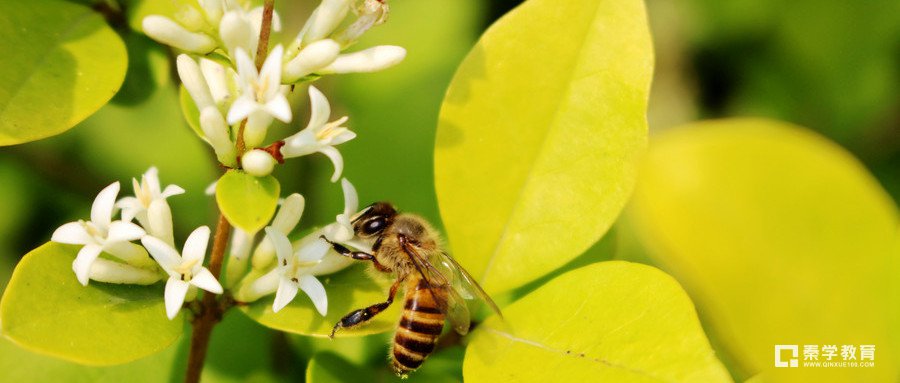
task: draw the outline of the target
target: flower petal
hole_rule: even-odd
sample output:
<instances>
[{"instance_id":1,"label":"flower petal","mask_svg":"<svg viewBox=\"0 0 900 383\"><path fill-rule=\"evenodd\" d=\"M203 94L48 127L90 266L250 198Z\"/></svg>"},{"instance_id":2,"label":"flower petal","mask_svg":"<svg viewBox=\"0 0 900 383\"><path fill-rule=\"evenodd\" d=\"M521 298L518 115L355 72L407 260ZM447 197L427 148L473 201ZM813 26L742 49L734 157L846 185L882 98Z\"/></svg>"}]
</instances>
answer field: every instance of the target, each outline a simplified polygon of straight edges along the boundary
<instances>
[{"instance_id":1,"label":"flower petal","mask_svg":"<svg viewBox=\"0 0 900 383\"><path fill-rule=\"evenodd\" d=\"M108 283L125 284L152 285L161 279L161 275L154 270L150 270L133 266L119 262L112 261L101 258L97 258L92 264L90 270L90 278L96 281Z\"/></svg>"},{"instance_id":2,"label":"flower petal","mask_svg":"<svg viewBox=\"0 0 900 383\"><path fill-rule=\"evenodd\" d=\"M252 95L244 94L235 101L230 108L227 115L227 122L231 125L237 124L237 123L246 118L260 106L252 99Z\"/></svg>"},{"instance_id":3,"label":"flower petal","mask_svg":"<svg viewBox=\"0 0 900 383\"><path fill-rule=\"evenodd\" d=\"M344 215L349 217L355 214L358 210L359 203L358 199L358 195L356 190L352 183L348 179L344 178L342 180L342 189L344 197L345 204L344 205Z\"/></svg>"},{"instance_id":4,"label":"flower petal","mask_svg":"<svg viewBox=\"0 0 900 383\"><path fill-rule=\"evenodd\" d=\"M121 209L121 213L122 221L131 222L138 213L144 209L144 207L138 199L134 197L124 197L117 202L115 205Z\"/></svg>"},{"instance_id":5,"label":"flower petal","mask_svg":"<svg viewBox=\"0 0 900 383\"><path fill-rule=\"evenodd\" d=\"M285 95L281 93L276 93L265 105L265 110L271 115L282 122L289 123L292 119L292 115L290 106Z\"/></svg>"},{"instance_id":6,"label":"flower petal","mask_svg":"<svg viewBox=\"0 0 900 383\"><path fill-rule=\"evenodd\" d=\"M304 275L300 277L299 287L309 296L317 310L322 316L326 316L328 304L327 295L324 286L315 277L308 275Z\"/></svg>"},{"instance_id":7,"label":"flower petal","mask_svg":"<svg viewBox=\"0 0 900 383\"><path fill-rule=\"evenodd\" d=\"M280 94L279 90L281 83L282 60L284 51L283 46L279 44L273 49L269 53L259 72L259 77L263 82L265 80L266 98L269 99L276 94Z\"/></svg>"},{"instance_id":8,"label":"flower petal","mask_svg":"<svg viewBox=\"0 0 900 383\"><path fill-rule=\"evenodd\" d=\"M80 222L70 222L61 226L55 230L51 238L51 241L59 243L84 245L95 242L91 236L90 236L85 228L84 223Z\"/></svg>"},{"instance_id":9,"label":"flower petal","mask_svg":"<svg viewBox=\"0 0 900 383\"><path fill-rule=\"evenodd\" d=\"M309 242L299 249L298 254L298 262L309 262L318 261L322 259L331 247L329 243L317 237L314 241Z\"/></svg>"},{"instance_id":10,"label":"flower petal","mask_svg":"<svg viewBox=\"0 0 900 383\"><path fill-rule=\"evenodd\" d=\"M216 46L216 42L211 38L201 33L197 33L191 32L172 20L162 16L154 15L146 16L142 21L142 28L145 34L153 39L168 45L187 51L204 54L213 50Z\"/></svg>"},{"instance_id":11,"label":"flower petal","mask_svg":"<svg viewBox=\"0 0 900 383\"><path fill-rule=\"evenodd\" d=\"M147 229L149 234L164 241L174 248L174 243L173 222L171 210L165 199L155 199L150 204L147 210L147 215L148 225Z\"/></svg>"},{"instance_id":12,"label":"flower petal","mask_svg":"<svg viewBox=\"0 0 900 383\"><path fill-rule=\"evenodd\" d=\"M285 234L270 226L265 228L266 237L273 245L279 261L279 266L283 266L288 258L290 258L293 254L293 248L289 240Z\"/></svg>"},{"instance_id":13,"label":"flower petal","mask_svg":"<svg viewBox=\"0 0 900 383\"><path fill-rule=\"evenodd\" d=\"M177 71L184 86L194 101L199 110L209 106L214 106L214 102L205 79L196 61L188 55L182 54L177 57L176 63L177 65Z\"/></svg>"},{"instance_id":14,"label":"flower petal","mask_svg":"<svg viewBox=\"0 0 900 383\"><path fill-rule=\"evenodd\" d=\"M208 226L201 226L194 230L190 235L186 241L183 248L182 255L183 262L187 262L196 261L194 268L196 271L198 267L202 267L202 263L205 257L210 234L210 230Z\"/></svg>"},{"instance_id":15,"label":"flower petal","mask_svg":"<svg viewBox=\"0 0 900 383\"><path fill-rule=\"evenodd\" d=\"M184 194L186 191L182 188L179 186L173 184L166 186L166 187L162 192L160 195L164 199L172 196Z\"/></svg>"},{"instance_id":16,"label":"flower petal","mask_svg":"<svg viewBox=\"0 0 900 383\"><path fill-rule=\"evenodd\" d=\"M255 95L246 93L253 93L253 84L257 82L258 78L258 73L254 62L249 54L248 54L243 48L237 47L235 54L235 58L242 87L246 95L254 99Z\"/></svg>"},{"instance_id":17,"label":"flower petal","mask_svg":"<svg viewBox=\"0 0 900 383\"><path fill-rule=\"evenodd\" d=\"M341 175L343 167L343 159L339 151L333 147L327 146L317 150L321 153L325 155L330 159L333 164L335 169L333 174L331 178L331 182L337 182Z\"/></svg>"},{"instance_id":18,"label":"flower petal","mask_svg":"<svg viewBox=\"0 0 900 383\"><path fill-rule=\"evenodd\" d=\"M172 274L174 269L181 264L181 257L175 249L165 242L155 237L147 235L141 238L141 242L151 255L163 269Z\"/></svg>"},{"instance_id":19,"label":"flower petal","mask_svg":"<svg viewBox=\"0 0 900 383\"><path fill-rule=\"evenodd\" d=\"M311 108L311 115L310 120L307 126L307 130L311 128L315 129L325 125L330 117L331 110L329 102L323 93L310 84L309 89L309 93Z\"/></svg>"},{"instance_id":20,"label":"flower petal","mask_svg":"<svg viewBox=\"0 0 900 383\"><path fill-rule=\"evenodd\" d=\"M146 234L145 233L144 229L134 223L121 221L115 221L110 224L106 242L108 243L133 241L139 239Z\"/></svg>"},{"instance_id":21,"label":"flower petal","mask_svg":"<svg viewBox=\"0 0 900 383\"><path fill-rule=\"evenodd\" d=\"M105 188L98 194L93 203L91 213L91 221L100 228L104 229L108 228L111 221L115 206L116 199L120 189L120 185L118 181L111 184Z\"/></svg>"},{"instance_id":22,"label":"flower petal","mask_svg":"<svg viewBox=\"0 0 900 383\"><path fill-rule=\"evenodd\" d=\"M273 305L273 311L277 313L279 311L292 301L297 294L299 286L286 278L281 278Z\"/></svg>"},{"instance_id":23,"label":"flower petal","mask_svg":"<svg viewBox=\"0 0 900 383\"><path fill-rule=\"evenodd\" d=\"M300 220L304 210L305 204L305 199L300 193L293 193L285 199L272 221L271 226L281 232L287 234L291 232L296 227Z\"/></svg>"},{"instance_id":24,"label":"flower petal","mask_svg":"<svg viewBox=\"0 0 900 383\"><path fill-rule=\"evenodd\" d=\"M147 184L150 191L152 198L160 195L161 188L158 173L158 169L155 167L150 167L142 176L142 181Z\"/></svg>"},{"instance_id":25,"label":"flower petal","mask_svg":"<svg viewBox=\"0 0 900 383\"><path fill-rule=\"evenodd\" d=\"M223 288L219 282L212 274L208 269L202 268L198 273L194 275L190 281L190 285L191 284L209 292L216 294L223 294Z\"/></svg>"},{"instance_id":26,"label":"flower petal","mask_svg":"<svg viewBox=\"0 0 900 383\"><path fill-rule=\"evenodd\" d=\"M190 286L190 284L175 278L169 278L166 284L164 295L165 299L166 312L169 319L173 319L178 313L184 303L186 295Z\"/></svg>"},{"instance_id":27,"label":"flower petal","mask_svg":"<svg viewBox=\"0 0 900 383\"><path fill-rule=\"evenodd\" d=\"M92 264L98 257L101 252L101 246L90 244L84 246L78 253L73 263L73 270L75 273L78 280L82 285L87 286L89 279L89 275Z\"/></svg>"},{"instance_id":28,"label":"flower petal","mask_svg":"<svg viewBox=\"0 0 900 383\"><path fill-rule=\"evenodd\" d=\"M389 68L402 62L406 55L406 50L398 46L377 46L365 50L348 54L344 54L337 57L334 62L321 70L320 73L363 73L374 72Z\"/></svg>"}]
</instances>

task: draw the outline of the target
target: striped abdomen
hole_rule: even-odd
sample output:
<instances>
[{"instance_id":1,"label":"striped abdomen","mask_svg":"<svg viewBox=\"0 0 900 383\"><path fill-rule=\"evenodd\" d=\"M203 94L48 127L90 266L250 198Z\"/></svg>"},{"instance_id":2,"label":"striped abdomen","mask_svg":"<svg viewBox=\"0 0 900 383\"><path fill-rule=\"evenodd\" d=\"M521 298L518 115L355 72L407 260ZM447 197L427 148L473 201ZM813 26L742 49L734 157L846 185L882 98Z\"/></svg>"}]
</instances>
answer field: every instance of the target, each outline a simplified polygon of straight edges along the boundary
<instances>
[{"instance_id":1,"label":"striped abdomen","mask_svg":"<svg viewBox=\"0 0 900 383\"><path fill-rule=\"evenodd\" d=\"M402 316L393 340L392 353L392 366L397 374L404 375L418 368L433 351L442 330L445 318L432 294L446 294L442 290L436 289L428 291L423 280L416 281L409 281L409 286L405 299L405 305Z\"/></svg>"}]
</instances>

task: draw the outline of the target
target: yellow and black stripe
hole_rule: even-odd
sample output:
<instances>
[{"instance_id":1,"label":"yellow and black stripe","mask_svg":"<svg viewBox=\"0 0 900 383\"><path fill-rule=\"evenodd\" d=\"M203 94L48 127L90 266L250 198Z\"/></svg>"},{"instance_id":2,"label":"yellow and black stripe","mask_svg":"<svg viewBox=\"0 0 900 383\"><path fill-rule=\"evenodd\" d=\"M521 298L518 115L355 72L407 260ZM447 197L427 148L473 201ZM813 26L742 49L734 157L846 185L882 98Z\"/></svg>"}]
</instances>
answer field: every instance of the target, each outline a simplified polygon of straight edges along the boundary
<instances>
[{"instance_id":1,"label":"yellow and black stripe","mask_svg":"<svg viewBox=\"0 0 900 383\"><path fill-rule=\"evenodd\" d=\"M436 289L430 290L424 280L411 281L408 285L416 290L407 292L404 310L393 340L392 353L392 367L399 375L404 375L418 368L423 362L434 350L437 341L442 331L445 317L434 298L435 294L444 294L442 290Z\"/></svg>"}]
</instances>

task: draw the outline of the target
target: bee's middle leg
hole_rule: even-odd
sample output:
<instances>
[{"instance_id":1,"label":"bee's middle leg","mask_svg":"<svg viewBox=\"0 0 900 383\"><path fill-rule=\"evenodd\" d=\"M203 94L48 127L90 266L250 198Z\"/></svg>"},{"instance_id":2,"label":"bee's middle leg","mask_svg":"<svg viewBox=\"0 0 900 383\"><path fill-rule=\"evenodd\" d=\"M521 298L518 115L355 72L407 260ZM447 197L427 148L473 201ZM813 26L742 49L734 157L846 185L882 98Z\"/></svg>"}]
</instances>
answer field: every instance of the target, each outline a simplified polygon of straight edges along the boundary
<instances>
[{"instance_id":1,"label":"bee's middle leg","mask_svg":"<svg viewBox=\"0 0 900 383\"><path fill-rule=\"evenodd\" d=\"M378 270L383 271L390 271L379 263L374 255L369 253L358 251L352 251L346 247L338 243L332 241L328 239L323 235L319 237L329 243L334 250L339 254L343 256L358 260L368 261L372 261L374 265Z\"/></svg>"},{"instance_id":2,"label":"bee's middle leg","mask_svg":"<svg viewBox=\"0 0 900 383\"><path fill-rule=\"evenodd\" d=\"M330 336L332 339L339 328L348 328L360 325L369 321L376 315L388 308L393 302L396 292L401 284L402 279L399 279L391 286L388 299L384 302L378 303L361 309L355 310L343 317L333 328Z\"/></svg>"}]
</instances>

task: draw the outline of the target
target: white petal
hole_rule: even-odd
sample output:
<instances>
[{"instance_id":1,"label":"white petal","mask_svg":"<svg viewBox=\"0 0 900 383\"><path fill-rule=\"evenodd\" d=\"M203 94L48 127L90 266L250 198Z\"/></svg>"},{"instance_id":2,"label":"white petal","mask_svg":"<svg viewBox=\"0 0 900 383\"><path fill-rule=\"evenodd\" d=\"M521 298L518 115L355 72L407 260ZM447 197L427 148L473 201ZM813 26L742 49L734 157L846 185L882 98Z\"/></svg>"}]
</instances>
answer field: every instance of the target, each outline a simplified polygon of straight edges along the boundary
<instances>
[{"instance_id":1,"label":"white petal","mask_svg":"<svg viewBox=\"0 0 900 383\"><path fill-rule=\"evenodd\" d=\"M128 222L132 221L137 214L145 208L138 199L134 197L124 197L117 202L115 205L121 209L121 213L122 221Z\"/></svg>"},{"instance_id":2,"label":"white petal","mask_svg":"<svg viewBox=\"0 0 900 383\"><path fill-rule=\"evenodd\" d=\"M56 229L51 237L51 241L59 243L70 244L76 244L85 245L94 242L93 238L89 235L82 222L71 222L63 225Z\"/></svg>"},{"instance_id":3,"label":"white petal","mask_svg":"<svg viewBox=\"0 0 900 383\"><path fill-rule=\"evenodd\" d=\"M108 235L106 241L107 243L122 242L137 240L145 235L145 231L139 226L133 223L120 221L115 221L110 224Z\"/></svg>"},{"instance_id":4,"label":"white petal","mask_svg":"<svg viewBox=\"0 0 900 383\"><path fill-rule=\"evenodd\" d=\"M328 304L327 295L324 287L314 276L304 275L300 277L299 287L309 296L317 310L322 316L326 316Z\"/></svg>"},{"instance_id":5,"label":"white petal","mask_svg":"<svg viewBox=\"0 0 900 383\"><path fill-rule=\"evenodd\" d=\"M351 0L323 0L310 17L306 28L303 34L303 42L307 44L324 38L332 33L341 23L345 18L351 7Z\"/></svg>"},{"instance_id":6,"label":"white petal","mask_svg":"<svg viewBox=\"0 0 900 383\"><path fill-rule=\"evenodd\" d=\"M242 95L233 103L228 112L227 117L227 122L232 125L239 123L242 120L246 118L260 106L252 99L252 95Z\"/></svg>"},{"instance_id":7,"label":"white petal","mask_svg":"<svg viewBox=\"0 0 900 383\"><path fill-rule=\"evenodd\" d=\"M255 41L258 37L258 33L254 33L252 25L242 15L243 11L238 10L225 13L220 22L219 26L220 36L226 48L231 55L235 55L237 48L241 48L245 52L255 52Z\"/></svg>"},{"instance_id":8,"label":"white petal","mask_svg":"<svg viewBox=\"0 0 900 383\"><path fill-rule=\"evenodd\" d=\"M266 82L265 87L267 89L266 96L267 99L278 93L281 83L282 60L284 51L283 46L279 44L268 55L259 72L259 77L261 80Z\"/></svg>"},{"instance_id":9,"label":"white petal","mask_svg":"<svg viewBox=\"0 0 900 383\"><path fill-rule=\"evenodd\" d=\"M159 178L158 173L158 169L155 167L150 167L142 176L142 181L147 184L150 191L151 196L155 197L159 195L161 190Z\"/></svg>"},{"instance_id":10,"label":"white petal","mask_svg":"<svg viewBox=\"0 0 900 383\"><path fill-rule=\"evenodd\" d=\"M191 57L185 54L182 54L177 57L177 70L182 83L194 101L198 109L202 110L207 107L215 105L206 82L198 65Z\"/></svg>"},{"instance_id":11,"label":"white petal","mask_svg":"<svg viewBox=\"0 0 900 383\"><path fill-rule=\"evenodd\" d=\"M177 315L183 304L190 285L189 283L173 278L169 278L166 285L164 294L165 296L165 303L167 316L171 320Z\"/></svg>"},{"instance_id":12,"label":"white petal","mask_svg":"<svg viewBox=\"0 0 900 383\"><path fill-rule=\"evenodd\" d=\"M344 197L344 215L351 216L357 213L359 204L357 191L351 182L344 177L341 181L342 185L342 189Z\"/></svg>"},{"instance_id":13,"label":"white petal","mask_svg":"<svg viewBox=\"0 0 900 383\"><path fill-rule=\"evenodd\" d=\"M174 241L173 222L171 210L165 199L155 199L150 204L147 210L147 219L149 224L147 230L149 234L164 241L172 247L175 245Z\"/></svg>"},{"instance_id":14,"label":"white petal","mask_svg":"<svg viewBox=\"0 0 900 383\"><path fill-rule=\"evenodd\" d=\"M316 129L325 125L330 117L331 110L329 102L323 93L310 84L309 89L309 95L311 107L311 115L310 120L307 126L307 129Z\"/></svg>"},{"instance_id":15,"label":"white petal","mask_svg":"<svg viewBox=\"0 0 900 383\"><path fill-rule=\"evenodd\" d=\"M256 177L264 177L268 175L273 171L276 161L268 152L258 149L253 149L243 155L241 162L243 169L249 174Z\"/></svg>"},{"instance_id":16,"label":"white petal","mask_svg":"<svg viewBox=\"0 0 900 383\"><path fill-rule=\"evenodd\" d=\"M209 88L212 97L214 102L217 106L223 105L230 100L232 95L229 89L225 67L215 61L201 57L200 64L200 68Z\"/></svg>"},{"instance_id":17,"label":"white petal","mask_svg":"<svg viewBox=\"0 0 900 383\"><path fill-rule=\"evenodd\" d=\"M165 199L172 196L184 194L186 191L182 188L178 186L173 184L174 185L168 185L162 192L160 196Z\"/></svg>"},{"instance_id":18,"label":"white petal","mask_svg":"<svg viewBox=\"0 0 900 383\"><path fill-rule=\"evenodd\" d=\"M335 60L340 53L340 45L332 39L325 39L313 43L303 48L295 57L285 64L282 71L284 83L292 83L309 74L313 73L330 64Z\"/></svg>"},{"instance_id":19,"label":"white petal","mask_svg":"<svg viewBox=\"0 0 900 383\"><path fill-rule=\"evenodd\" d=\"M292 115L290 106L285 95L278 93L266 103L265 110L271 115L282 122L289 123L292 119Z\"/></svg>"},{"instance_id":20,"label":"white petal","mask_svg":"<svg viewBox=\"0 0 900 383\"><path fill-rule=\"evenodd\" d=\"M242 48L238 47L235 53L235 58L240 79L245 93L253 92L253 86L251 85L258 81L258 73L254 62L250 55ZM255 95L250 94L249 97L255 97Z\"/></svg>"},{"instance_id":21,"label":"white petal","mask_svg":"<svg viewBox=\"0 0 900 383\"><path fill-rule=\"evenodd\" d=\"M333 146L341 144L349 141L356 138L357 134L347 129L336 136L332 138L330 144ZM342 118L347 118L346 116Z\"/></svg>"},{"instance_id":22,"label":"white petal","mask_svg":"<svg viewBox=\"0 0 900 383\"><path fill-rule=\"evenodd\" d=\"M299 287L286 278L281 278L273 305L273 312L278 312L279 311L292 301L297 294Z\"/></svg>"},{"instance_id":23,"label":"white petal","mask_svg":"<svg viewBox=\"0 0 900 383\"><path fill-rule=\"evenodd\" d=\"M327 146L317 150L321 153L325 155L330 159L333 164L335 169L333 174L331 178L331 182L337 182L341 175L343 167L343 159L339 151L333 147Z\"/></svg>"},{"instance_id":24,"label":"white petal","mask_svg":"<svg viewBox=\"0 0 900 383\"><path fill-rule=\"evenodd\" d=\"M157 15L152 15L145 17L142 21L142 28L145 34L153 39L168 45L187 51L204 54L212 51L216 46L216 42L210 37L200 33L191 32L186 29L177 23L165 17Z\"/></svg>"},{"instance_id":25,"label":"white petal","mask_svg":"<svg viewBox=\"0 0 900 383\"><path fill-rule=\"evenodd\" d=\"M171 273L177 267L181 264L181 257L175 249L163 241L152 236L145 236L140 240L144 246L155 260L159 263L162 268Z\"/></svg>"},{"instance_id":26,"label":"white petal","mask_svg":"<svg viewBox=\"0 0 900 383\"><path fill-rule=\"evenodd\" d=\"M200 124L205 136L215 151L220 162L227 165L233 164L235 160L236 152L234 144L231 139L227 125L218 108L212 106L202 109L200 116Z\"/></svg>"},{"instance_id":27,"label":"white petal","mask_svg":"<svg viewBox=\"0 0 900 383\"><path fill-rule=\"evenodd\" d=\"M161 275L154 270L150 270L100 258L98 258L92 264L90 270L90 278L96 281L108 283L125 284L152 285L161 279Z\"/></svg>"},{"instance_id":28,"label":"white petal","mask_svg":"<svg viewBox=\"0 0 900 383\"><path fill-rule=\"evenodd\" d=\"M306 271L308 274L316 276L332 274L336 272L344 269L358 262L350 258L339 255L336 252L328 251L319 264Z\"/></svg>"},{"instance_id":29,"label":"white petal","mask_svg":"<svg viewBox=\"0 0 900 383\"><path fill-rule=\"evenodd\" d=\"M269 126L271 125L273 118L266 110L257 108L247 117L247 122L245 126L244 139L246 147L259 147L265 140Z\"/></svg>"},{"instance_id":30,"label":"white petal","mask_svg":"<svg viewBox=\"0 0 900 383\"><path fill-rule=\"evenodd\" d=\"M406 55L406 50L398 46L377 46L362 51L338 56L334 62L321 70L321 73L358 73L379 71L393 66L402 62Z\"/></svg>"},{"instance_id":31,"label":"white petal","mask_svg":"<svg viewBox=\"0 0 900 383\"><path fill-rule=\"evenodd\" d=\"M101 248L99 245L85 245L78 253L75 260L73 262L73 270L75 273L78 280L82 285L87 286L89 279L89 274L91 266L101 253Z\"/></svg>"},{"instance_id":32,"label":"white petal","mask_svg":"<svg viewBox=\"0 0 900 383\"><path fill-rule=\"evenodd\" d=\"M285 139L284 138L285 145L281 148L281 152L284 158L292 158L306 155L317 152L322 146L315 138L315 134L312 129L307 128Z\"/></svg>"},{"instance_id":33,"label":"white petal","mask_svg":"<svg viewBox=\"0 0 900 383\"><path fill-rule=\"evenodd\" d=\"M91 213L91 220L94 224L103 229L108 228L112 218L116 200L120 187L118 180L105 188L98 194L93 203Z\"/></svg>"},{"instance_id":34,"label":"white petal","mask_svg":"<svg viewBox=\"0 0 900 383\"><path fill-rule=\"evenodd\" d=\"M280 273L278 269L273 269L257 279L248 281L242 281L241 286L238 291L234 294L235 299L240 302L252 302L257 300L262 297L276 292L281 278Z\"/></svg>"},{"instance_id":35,"label":"white petal","mask_svg":"<svg viewBox=\"0 0 900 383\"><path fill-rule=\"evenodd\" d=\"M293 255L293 249L291 244L285 234L270 226L265 228L266 238L271 242L275 249L275 251L279 261L279 266L283 266L284 262Z\"/></svg>"},{"instance_id":36,"label":"white petal","mask_svg":"<svg viewBox=\"0 0 900 383\"><path fill-rule=\"evenodd\" d=\"M300 193L293 193L285 199L274 218L271 224L272 227L285 234L291 233L299 222L304 210L305 204L305 199Z\"/></svg>"},{"instance_id":37,"label":"white petal","mask_svg":"<svg viewBox=\"0 0 900 383\"><path fill-rule=\"evenodd\" d=\"M201 226L193 231L185 242L182 253L182 258L184 262L198 261L197 262L194 267L195 271L198 267L202 267L202 263L205 257L210 235L210 230L208 226Z\"/></svg>"},{"instance_id":38,"label":"white petal","mask_svg":"<svg viewBox=\"0 0 900 383\"><path fill-rule=\"evenodd\" d=\"M216 294L223 294L223 289L221 285L208 269L202 268L199 272L192 277L190 284L191 284L209 292Z\"/></svg>"},{"instance_id":39,"label":"white petal","mask_svg":"<svg viewBox=\"0 0 900 383\"><path fill-rule=\"evenodd\" d=\"M314 240L307 243L298 250L298 262L309 262L318 261L322 259L331 247L329 243L319 238L315 238Z\"/></svg>"}]
</instances>

